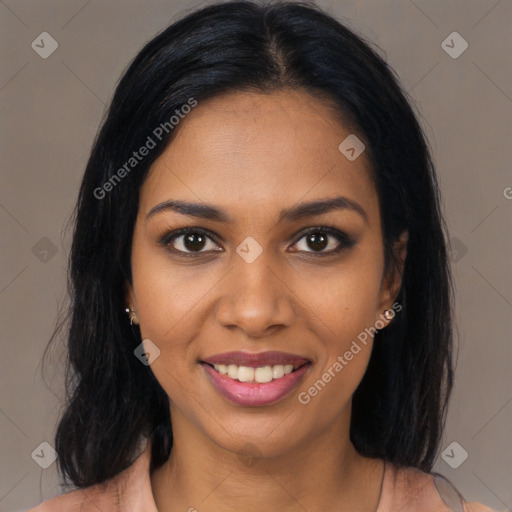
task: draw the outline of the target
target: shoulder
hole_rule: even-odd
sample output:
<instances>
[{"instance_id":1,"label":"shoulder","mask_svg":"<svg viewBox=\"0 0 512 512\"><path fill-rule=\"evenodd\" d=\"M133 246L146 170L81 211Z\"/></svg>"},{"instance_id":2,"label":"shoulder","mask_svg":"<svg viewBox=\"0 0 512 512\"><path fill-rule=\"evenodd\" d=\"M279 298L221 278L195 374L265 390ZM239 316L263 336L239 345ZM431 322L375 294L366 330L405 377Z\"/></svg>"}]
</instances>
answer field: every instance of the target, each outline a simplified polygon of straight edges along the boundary
<instances>
[{"instance_id":1,"label":"shoulder","mask_svg":"<svg viewBox=\"0 0 512 512\"><path fill-rule=\"evenodd\" d=\"M393 512L397 510L404 512L494 512L490 508L478 503L467 503L450 481L440 474L424 472L418 469L410 467L400 467L386 462L381 500L378 512Z\"/></svg>"},{"instance_id":2,"label":"shoulder","mask_svg":"<svg viewBox=\"0 0 512 512\"><path fill-rule=\"evenodd\" d=\"M112 502L116 502L117 489L124 478L124 474L119 474L114 478L106 482L82 489L77 489L67 493L47 500L33 508L30 509L26 512L81 512L97 510L102 510L105 506L110 506L112 511L117 511L118 507L114 508Z\"/></svg>"},{"instance_id":3,"label":"shoulder","mask_svg":"<svg viewBox=\"0 0 512 512\"><path fill-rule=\"evenodd\" d=\"M26 512L98 512L98 510L107 510L111 512L119 512L127 510L143 510L147 512L157 512L151 491L149 471L150 455L149 445L140 456L126 469L114 477L102 483L82 489L77 489L62 495L49 499Z\"/></svg>"}]
</instances>

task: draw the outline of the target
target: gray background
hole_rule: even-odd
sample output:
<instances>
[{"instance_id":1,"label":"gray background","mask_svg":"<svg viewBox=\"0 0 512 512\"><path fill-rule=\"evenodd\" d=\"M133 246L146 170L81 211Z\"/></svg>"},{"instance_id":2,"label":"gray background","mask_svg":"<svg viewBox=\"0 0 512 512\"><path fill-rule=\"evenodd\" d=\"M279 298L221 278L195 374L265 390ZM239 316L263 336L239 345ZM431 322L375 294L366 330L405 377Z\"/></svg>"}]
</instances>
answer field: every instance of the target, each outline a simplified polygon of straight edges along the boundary
<instances>
[{"instance_id":1,"label":"gray background","mask_svg":"<svg viewBox=\"0 0 512 512\"><path fill-rule=\"evenodd\" d=\"M42 470L30 455L44 440L51 444L62 397L62 356L55 352L46 385L42 381L40 359L56 321L58 307L65 297L66 260L71 232L63 230L71 212L93 138L121 72L145 42L181 14L205 3L196 1L4 0L0 2L1 47L0 86L1 152L0 211L1 249L0 286L1 337L0 436L0 511L21 510L60 493L54 466ZM455 470L440 456L435 469L451 479L468 500L479 500L498 510L512 510L512 412L510 320L512 316L511 247L512 185L510 131L512 116L512 3L508 0L430 0L349 0L336 2L320 1L319 5L337 17L347 17L351 28L379 46L413 99L429 139L440 178L446 216L454 242L452 256L457 288L456 312L460 343L456 383L442 449L456 441L461 447L449 448L447 460L454 466L466 451L470 456ZM58 49L45 60L30 45L45 30L58 42ZM453 58L442 48L442 42L456 30L470 45L458 58ZM460 50L462 41L448 39L446 44Z\"/></svg>"}]
</instances>

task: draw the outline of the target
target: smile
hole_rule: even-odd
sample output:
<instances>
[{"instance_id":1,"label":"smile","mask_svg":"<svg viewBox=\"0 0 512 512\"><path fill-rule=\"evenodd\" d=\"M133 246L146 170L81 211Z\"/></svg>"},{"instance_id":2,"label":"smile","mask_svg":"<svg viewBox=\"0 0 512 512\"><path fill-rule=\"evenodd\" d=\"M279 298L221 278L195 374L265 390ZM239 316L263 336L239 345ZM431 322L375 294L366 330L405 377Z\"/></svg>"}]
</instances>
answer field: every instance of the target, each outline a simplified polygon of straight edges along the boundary
<instances>
[{"instance_id":1,"label":"smile","mask_svg":"<svg viewBox=\"0 0 512 512\"><path fill-rule=\"evenodd\" d=\"M279 352L267 352L255 354L240 352L232 352L215 356L200 362L214 388L225 398L231 402L243 406L258 406L269 405L282 399L297 387L311 366L311 361L296 355Z\"/></svg>"},{"instance_id":2,"label":"smile","mask_svg":"<svg viewBox=\"0 0 512 512\"><path fill-rule=\"evenodd\" d=\"M255 368L246 366L228 365L219 365L215 364L213 366L216 371L223 375L227 375L229 378L243 382L249 382L266 383L276 379L279 379L299 368L299 365L285 365L263 366Z\"/></svg>"}]
</instances>

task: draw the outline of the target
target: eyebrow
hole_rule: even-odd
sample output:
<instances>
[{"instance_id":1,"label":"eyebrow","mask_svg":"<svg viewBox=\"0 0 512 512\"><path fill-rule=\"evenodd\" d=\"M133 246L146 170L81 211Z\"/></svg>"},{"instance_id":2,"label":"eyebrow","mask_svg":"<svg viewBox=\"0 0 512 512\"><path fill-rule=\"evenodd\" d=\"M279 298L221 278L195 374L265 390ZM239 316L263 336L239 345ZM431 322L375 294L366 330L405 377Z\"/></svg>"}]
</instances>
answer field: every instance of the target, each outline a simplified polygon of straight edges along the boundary
<instances>
[{"instance_id":1,"label":"eyebrow","mask_svg":"<svg viewBox=\"0 0 512 512\"><path fill-rule=\"evenodd\" d=\"M325 214L334 210L346 210L354 212L358 214L368 223L368 217L364 209L356 202L346 197L340 196L335 198L321 199L296 205L281 211L279 217L279 222L286 221L293 221L312 216ZM233 219L227 212L213 205L202 203L193 203L177 200L169 200L159 204L152 208L146 216L146 221L158 213L170 211L199 218L202 218L225 223L230 223Z\"/></svg>"}]
</instances>

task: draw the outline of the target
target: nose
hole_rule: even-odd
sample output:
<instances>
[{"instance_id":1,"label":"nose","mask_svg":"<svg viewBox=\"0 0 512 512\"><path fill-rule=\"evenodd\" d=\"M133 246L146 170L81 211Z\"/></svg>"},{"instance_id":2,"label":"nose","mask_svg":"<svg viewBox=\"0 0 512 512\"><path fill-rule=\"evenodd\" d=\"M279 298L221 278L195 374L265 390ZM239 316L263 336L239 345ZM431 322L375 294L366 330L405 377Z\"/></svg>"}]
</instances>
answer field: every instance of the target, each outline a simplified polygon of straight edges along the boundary
<instances>
[{"instance_id":1,"label":"nose","mask_svg":"<svg viewBox=\"0 0 512 512\"><path fill-rule=\"evenodd\" d=\"M241 258L234 262L234 266L224 280L222 294L216 305L216 319L222 326L232 329L239 329L249 338L258 338L267 337L276 330L292 325L296 314L294 306L294 294L288 283L286 283L282 272L277 271L262 254L253 263L248 263Z\"/></svg>"}]
</instances>

